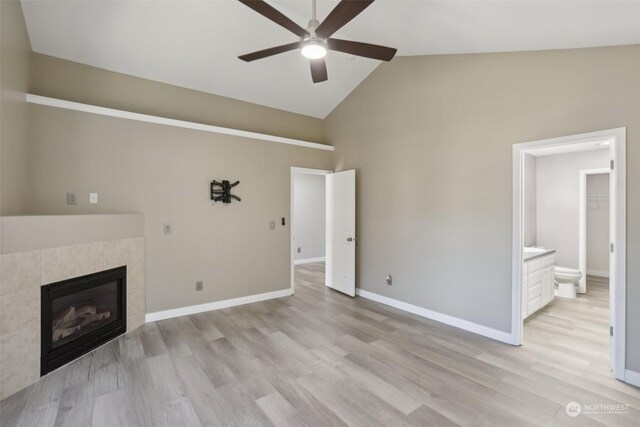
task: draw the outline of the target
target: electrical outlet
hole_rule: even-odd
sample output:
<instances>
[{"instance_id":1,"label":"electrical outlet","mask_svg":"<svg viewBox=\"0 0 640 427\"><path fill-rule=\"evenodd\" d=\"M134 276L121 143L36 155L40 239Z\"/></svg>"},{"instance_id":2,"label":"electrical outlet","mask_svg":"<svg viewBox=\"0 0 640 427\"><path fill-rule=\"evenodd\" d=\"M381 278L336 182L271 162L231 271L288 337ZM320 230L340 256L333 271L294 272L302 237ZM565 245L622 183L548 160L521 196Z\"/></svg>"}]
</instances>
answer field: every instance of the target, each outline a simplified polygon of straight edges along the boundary
<instances>
[{"instance_id":1,"label":"electrical outlet","mask_svg":"<svg viewBox=\"0 0 640 427\"><path fill-rule=\"evenodd\" d=\"M98 202L98 193L89 193L89 203L92 204L97 204Z\"/></svg>"},{"instance_id":2,"label":"electrical outlet","mask_svg":"<svg viewBox=\"0 0 640 427\"><path fill-rule=\"evenodd\" d=\"M392 276L389 274L388 274L385 279L386 280L386 284L390 286L392 285Z\"/></svg>"},{"instance_id":3,"label":"electrical outlet","mask_svg":"<svg viewBox=\"0 0 640 427\"><path fill-rule=\"evenodd\" d=\"M301 253L301 247L298 247L297 249L297 253Z\"/></svg>"},{"instance_id":4,"label":"electrical outlet","mask_svg":"<svg viewBox=\"0 0 640 427\"><path fill-rule=\"evenodd\" d=\"M203 289L203 281L196 281L196 291L202 291Z\"/></svg>"},{"instance_id":5,"label":"electrical outlet","mask_svg":"<svg viewBox=\"0 0 640 427\"><path fill-rule=\"evenodd\" d=\"M70 205L76 205L77 203L77 201L75 193L71 192L67 192L67 204Z\"/></svg>"},{"instance_id":6,"label":"electrical outlet","mask_svg":"<svg viewBox=\"0 0 640 427\"><path fill-rule=\"evenodd\" d=\"M274 222L273 220L269 222L269 226L270 230L275 230L275 220Z\"/></svg>"},{"instance_id":7,"label":"electrical outlet","mask_svg":"<svg viewBox=\"0 0 640 427\"><path fill-rule=\"evenodd\" d=\"M165 223L163 226L164 235L165 234L172 234L172 224L170 223Z\"/></svg>"}]
</instances>

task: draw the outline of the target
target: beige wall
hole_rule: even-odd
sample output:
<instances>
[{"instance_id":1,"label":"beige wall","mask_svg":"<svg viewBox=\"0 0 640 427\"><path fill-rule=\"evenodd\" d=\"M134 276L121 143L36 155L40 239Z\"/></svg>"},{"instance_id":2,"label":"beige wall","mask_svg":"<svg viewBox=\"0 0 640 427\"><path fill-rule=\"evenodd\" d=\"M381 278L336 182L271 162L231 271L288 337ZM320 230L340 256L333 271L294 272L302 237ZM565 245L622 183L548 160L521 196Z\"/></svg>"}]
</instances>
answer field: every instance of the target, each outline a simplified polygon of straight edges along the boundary
<instances>
[{"instance_id":1,"label":"beige wall","mask_svg":"<svg viewBox=\"0 0 640 427\"><path fill-rule=\"evenodd\" d=\"M1 93L0 148L0 213L4 215L21 214L25 212L27 176L27 136L28 132L27 123L27 106L25 98L29 82L29 65L31 48L20 3L16 1L0 1L0 89Z\"/></svg>"},{"instance_id":2,"label":"beige wall","mask_svg":"<svg viewBox=\"0 0 640 427\"><path fill-rule=\"evenodd\" d=\"M151 312L289 288L289 210L290 166L329 168L331 159L330 152L168 127L32 105L30 109L31 134L29 187L30 191L29 212L33 214L49 214L139 212L144 214L147 249L147 311ZM234 192L243 199L228 205L209 201L209 184L212 179L241 180ZM76 191L79 205L66 205L66 191ZM88 205L88 192L98 192L100 204ZM174 232L170 235L163 234L163 223L172 223ZM204 292L195 292L195 280L204 280ZM271 219L277 222L276 230L268 229ZM287 226L280 226L280 217L287 217Z\"/></svg>"},{"instance_id":3,"label":"beige wall","mask_svg":"<svg viewBox=\"0 0 640 427\"><path fill-rule=\"evenodd\" d=\"M512 188L512 145L521 142L627 126L627 222L628 260L640 258L640 145L640 45L624 47L516 53L417 57L401 57L376 69L328 118L329 139L336 147L336 170L355 168L358 172L358 285L364 289L504 331L510 330L511 294ZM630 262L627 266L627 368L640 370L640 263ZM385 286L384 276L390 272L394 278L393 287Z\"/></svg>"},{"instance_id":4,"label":"beige wall","mask_svg":"<svg viewBox=\"0 0 640 427\"><path fill-rule=\"evenodd\" d=\"M537 245L543 247L556 250L555 261L557 265L570 268L579 269L579 174L582 169L608 168L610 155L608 149L597 149L588 151L539 156L536 161L537 191Z\"/></svg>"}]
</instances>

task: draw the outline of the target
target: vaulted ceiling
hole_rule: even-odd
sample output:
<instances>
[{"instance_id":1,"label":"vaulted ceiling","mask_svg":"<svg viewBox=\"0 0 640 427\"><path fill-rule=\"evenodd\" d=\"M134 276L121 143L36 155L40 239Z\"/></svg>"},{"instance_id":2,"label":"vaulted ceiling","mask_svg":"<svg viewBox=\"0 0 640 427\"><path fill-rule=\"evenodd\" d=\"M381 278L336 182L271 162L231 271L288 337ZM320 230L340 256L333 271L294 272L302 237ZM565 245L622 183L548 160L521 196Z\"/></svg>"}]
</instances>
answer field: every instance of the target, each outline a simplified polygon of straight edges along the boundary
<instances>
[{"instance_id":1,"label":"vaulted ceiling","mask_svg":"<svg viewBox=\"0 0 640 427\"><path fill-rule=\"evenodd\" d=\"M308 62L297 50L250 63L239 61L238 55L295 41L297 37L235 0L193 1L22 1L33 51L106 69L316 117L324 118L363 80L380 64L376 61L330 51L327 58L329 81L312 84ZM350 23L336 33L336 37L396 47L400 56L556 49L619 45L640 43L640 1L430 1L378 0ZM268 2L305 28L310 16L311 0L279 1ZM318 0L318 17L321 21L339 0Z\"/></svg>"}]
</instances>

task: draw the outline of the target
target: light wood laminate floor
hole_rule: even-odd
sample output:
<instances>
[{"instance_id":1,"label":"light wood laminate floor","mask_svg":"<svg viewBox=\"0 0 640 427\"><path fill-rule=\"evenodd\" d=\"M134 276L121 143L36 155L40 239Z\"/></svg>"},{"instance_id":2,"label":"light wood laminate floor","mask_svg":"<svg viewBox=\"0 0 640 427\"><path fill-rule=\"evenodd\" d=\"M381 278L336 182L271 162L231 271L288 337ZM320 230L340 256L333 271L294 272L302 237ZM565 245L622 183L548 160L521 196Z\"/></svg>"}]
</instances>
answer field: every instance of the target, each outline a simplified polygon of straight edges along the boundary
<instances>
[{"instance_id":1,"label":"light wood laminate floor","mask_svg":"<svg viewBox=\"0 0 640 427\"><path fill-rule=\"evenodd\" d=\"M524 347L513 347L366 300L348 297L323 287L323 264L297 266L296 296L173 319L149 323L54 372L28 388L4 400L1 405L2 426L181 426L238 425L316 426L543 425L638 425L640 420L640 390L614 380L608 370L606 324L606 285L593 283L587 296L571 302L558 300L526 322ZM568 417L564 406L569 402L629 404L628 412L619 415L591 414Z\"/></svg>"}]
</instances>

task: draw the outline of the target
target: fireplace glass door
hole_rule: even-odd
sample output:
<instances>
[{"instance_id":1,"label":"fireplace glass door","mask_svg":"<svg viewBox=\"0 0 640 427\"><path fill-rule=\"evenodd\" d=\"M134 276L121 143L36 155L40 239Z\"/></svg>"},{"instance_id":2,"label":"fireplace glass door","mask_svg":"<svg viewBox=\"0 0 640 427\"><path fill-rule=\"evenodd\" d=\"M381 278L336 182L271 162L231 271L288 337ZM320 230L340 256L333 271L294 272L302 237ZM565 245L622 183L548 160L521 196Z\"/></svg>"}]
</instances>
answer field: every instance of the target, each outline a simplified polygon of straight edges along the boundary
<instances>
[{"instance_id":1,"label":"fireplace glass door","mask_svg":"<svg viewBox=\"0 0 640 427\"><path fill-rule=\"evenodd\" d=\"M43 375L84 354L120 334L126 332L126 267L120 267L48 285L42 287L42 345L41 374Z\"/></svg>"},{"instance_id":2,"label":"fireplace glass door","mask_svg":"<svg viewBox=\"0 0 640 427\"><path fill-rule=\"evenodd\" d=\"M53 317L52 322L52 348L57 348L108 324L118 320L118 281L110 281L110 282L54 299L52 306Z\"/></svg>"}]
</instances>

